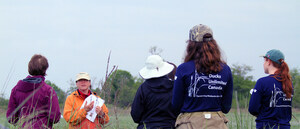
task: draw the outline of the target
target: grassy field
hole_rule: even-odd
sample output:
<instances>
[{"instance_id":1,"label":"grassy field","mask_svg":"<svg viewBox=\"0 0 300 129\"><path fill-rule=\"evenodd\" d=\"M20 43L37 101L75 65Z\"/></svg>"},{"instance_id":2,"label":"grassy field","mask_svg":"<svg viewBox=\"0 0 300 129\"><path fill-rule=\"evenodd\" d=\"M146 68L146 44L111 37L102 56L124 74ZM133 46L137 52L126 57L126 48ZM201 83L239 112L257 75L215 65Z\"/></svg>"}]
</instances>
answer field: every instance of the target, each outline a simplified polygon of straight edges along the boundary
<instances>
[{"instance_id":1,"label":"grassy field","mask_svg":"<svg viewBox=\"0 0 300 129\"><path fill-rule=\"evenodd\" d=\"M227 126L231 129L255 129L255 117L251 116L245 109L240 111L242 113L238 113L235 109L232 109L226 116L230 121ZM115 115L114 114L113 109L110 108L110 122L106 125L106 129L132 129L136 128L137 124L134 123L130 115L130 109L118 109L118 120L117 120ZM296 110L293 110L293 114L296 118L293 117L290 123L292 124L291 129L300 129L300 124L298 120L300 120L300 111ZM6 112L4 109L1 109L0 116L0 124L4 125L5 127L12 128L17 128L8 123L5 116ZM68 128L68 124L66 122L62 117L60 121L60 122L54 125L54 129L64 129Z\"/></svg>"},{"instance_id":2,"label":"grassy field","mask_svg":"<svg viewBox=\"0 0 300 129\"><path fill-rule=\"evenodd\" d=\"M225 116L231 121L228 124L229 129L255 129L255 121L256 117L253 116L249 113L248 113L247 109L242 109L241 113L239 113L234 109L233 109ZM295 109L293 111L293 116L291 122L290 120L291 128L292 129L300 129L300 121L299 123L300 117L300 111L299 111Z\"/></svg>"}]
</instances>

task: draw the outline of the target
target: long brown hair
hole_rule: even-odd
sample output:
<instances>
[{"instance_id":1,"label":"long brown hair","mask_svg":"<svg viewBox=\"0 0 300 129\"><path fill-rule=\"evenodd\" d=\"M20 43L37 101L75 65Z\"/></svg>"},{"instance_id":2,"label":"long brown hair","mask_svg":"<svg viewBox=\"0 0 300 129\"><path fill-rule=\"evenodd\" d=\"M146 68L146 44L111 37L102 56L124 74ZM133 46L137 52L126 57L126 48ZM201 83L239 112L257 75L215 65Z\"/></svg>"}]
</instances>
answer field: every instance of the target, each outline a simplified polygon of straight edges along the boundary
<instances>
[{"instance_id":1,"label":"long brown hair","mask_svg":"<svg viewBox=\"0 0 300 129\"><path fill-rule=\"evenodd\" d=\"M283 63L279 64L269 59L272 62L273 66L277 68L278 70L275 72L273 77L277 80L281 82L282 82L282 88L284 92L285 93L287 98L291 98L293 90L291 78L291 76L289 72L289 68L286 62L281 59L278 61Z\"/></svg>"},{"instance_id":2,"label":"long brown hair","mask_svg":"<svg viewBox=\"0 0 300 129\"><path fill-rule=\"evenodd\" d=\"M211 73L215 73L221 71L222 69L221 63L225 63L221 58L221 53L218 45L214 39L213 39L211 34L206 34L205 36L204 34L203 42L197 42L189 40L186 42L188 43L186 51L186 55L184 61L184 62L188 62L189 61L194 60L196 69L197 69L197 72Z\"/></svg>"}]
</instances>

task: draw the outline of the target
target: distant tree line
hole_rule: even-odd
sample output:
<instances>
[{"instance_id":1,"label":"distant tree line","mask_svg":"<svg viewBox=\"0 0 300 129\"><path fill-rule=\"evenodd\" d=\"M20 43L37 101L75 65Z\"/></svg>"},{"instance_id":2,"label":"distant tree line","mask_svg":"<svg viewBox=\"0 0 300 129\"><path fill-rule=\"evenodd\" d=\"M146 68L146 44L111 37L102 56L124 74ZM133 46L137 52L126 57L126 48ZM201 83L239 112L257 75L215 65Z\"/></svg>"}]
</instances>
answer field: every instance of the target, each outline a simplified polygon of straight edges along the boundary
<instances>
[{"instance_id":1,"label":"distant tree line","mask_svg":"<svg viewBox=\"0 0 300 129\"><path fill-rule=\"evenodd\" d=\"M105 103L116 105L119 107L129 107L133 100L136 92L139 86L143 83L143 79L139 77L133 77L128 71L124 70L114 70L106 80L102 82L101 81L97 84L93 84L92 91L96 92L101 97L105 100ZM231 67L233 78L233 108L247 108L250 97L250 90L254 88L256 81L252 79L254 77L248 74L253 70L251 66L234 64ZM295 68L289 70L293 80L294 93L293 100L293 108L300 108L300 76L299 69ZM54 88L59 100L60 105L63 106L67 96L75 90L77 89L76 85L74 81L70 80L70 86L68 90L64 91L61 89L54 83L48 80L44 81ZM0 105L8 105L8 99L5 99L3 93L0 97Z\"/></svg>"}]
</instances>

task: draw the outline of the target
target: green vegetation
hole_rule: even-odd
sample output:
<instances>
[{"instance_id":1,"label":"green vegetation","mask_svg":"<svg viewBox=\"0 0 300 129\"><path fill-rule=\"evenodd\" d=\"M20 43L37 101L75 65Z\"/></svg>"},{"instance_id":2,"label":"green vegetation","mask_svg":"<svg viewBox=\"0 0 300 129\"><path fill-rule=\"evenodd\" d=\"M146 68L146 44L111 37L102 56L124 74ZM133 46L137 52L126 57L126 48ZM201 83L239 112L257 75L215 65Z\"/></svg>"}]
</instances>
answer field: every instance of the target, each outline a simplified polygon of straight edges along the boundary
<instances>
[{"instance_id":1,"label":"green vegetation","mask_svg":"<svg viewBox=\"0 0 300 129\"><path fill-rule=\"evenodd\" d=\"M233 100L237 100L238 99L240 101L233 101L233 105L232 103L233 108L241 107L244 108L248 105L250 97L250 91L253 87L254 88L256 82L254 81L253 80L253 76L249 76L248 73L252 71L252 67L245 65L234 65L231 67L233 79Z\"/></svg>"},{"instance_id":2,"label":"green vegetation","mask_svg":"<svg viewBox=\"0 0 300 129\"><path fill-rule=\"evenodd\" d=\"M63 105L66 98L66 96L65 92L61 89L54 83L50 82L52 81L46 80L45 83L51 86L51 88L52 86L54 90L57 95L58 99L60 105Z\"/></svg>"},{"instance_id":3,"label":"green vegetation","mask_svg":"<svg viewBox=\"0 0 300 129\"><path fill-rule=\"evenodd\" d=\"M8 99L3 98L5 97L0 97L0 105L8 105Z\"/></svg>"},{"instance_id":4,"label":"green vegetation","mask_svg":"<svg viewBox=\"0 0 300 129\"><path fill-rule=\"evenodd\" d=\"M250 115L245 108L240 113L236 111L238 110L233 109L225 116L229 119L228 125L229 129L255 129L255 117ZM130 115L129 110L130 109L121 109L120 108L121 112L118 117L118 122L112 112L111 111L109 115L110 117L110 122L106 125L105 129L116 129L120 128L125 129L135 129L137 125L133 121ZM291 122L291 129L296 129L300 128L300 124L298 120L300 119L300 112L298 111L294 111L294 116L297 118L292 118ZM1 112L0 115L0 124L5 125L3 126L10 128L15 129L17 128L8 123L5 116L5 112ZM64 129L68 128L68 124L62 117L60 121L60 122L54 125L54 129ZM115 124L119 122L119 125Z\"/></svg>"},{"instance_id":5,"label":"green vegetation","mask_svg":"<svg viewBox=\"0 0 300 129\"><path fill-rule=\"evenodd\" d=\"M296 108L300 108L300 76L299 69L293 68L295 69L291 69L290 71L293 81L294 92L293 99L293 107Z\"/></svg>"},{"instance_id":6,"label":"green vegetation","mask_svg":"<svg viewBox=\"0 0 300 129\"><path fill-rule=\"evenodd\" d=\"M109 109L110 122L105 127L109 129L115 129L120 128L129 129L134 128L138 125L133 122L133 121L130 115L130 105L134 98L136 92L139 86L143 83L143 79L138 77L134 77L127 71L114 69L111 73L107 75L106 80L102 83L100 82L93 91L97 92L106 102L107 106ZM251 66L243 65L238 65L234 64L231 68L233 76L233 86L234 84L233 101L232 110L226 115L229 120L228 127L231 129L255 129L255 117L249 114L247 110L250 96L249 92L254 86L256 82L253 80L253 76L248 75L252 70ZM300 76L299 69L294 68L290 70L293 81L294 90L293 103L294 110L293 111L293 118L291 122L292 128L300 128L300 112L296 109L300 107L300 96L298 96L300 93ZM46 79L46 83L53 87L59 99L59 102L62 108L60 112L63 112L63 106L66 96L76 88L74 81L70 81L70 88L66 93L62 90L52 82ZM8 103L8 99L5 99L1 94L0 101L1 106L0 109L0 124L6 127L11 128L17 128L7 122L6 115L6 110ZM54 128L59 129L63 129L68 128L68 124L62 117L60 122L54 125Z\"/></svg>"},{"instance_id":7,"label":"green vegetation","mask_svg":"<svg viewBox=\"0 0 300 129\"><path fill-rule=\"evenodd\" d=\"M141 81L142 80L133 78L133 77L128 71L122 70L115 70L108 79L107 82L111 85L108 85L112 88L109 88L110 91L104 93L110 93L110 95L105 95L110 97L106 98L104 98L108 100L107 102L110 104L116 103L118 105L116 106L125 107L131 105L135 95L135 93L137 90L137 89L141 83Z\"/></svg>"}]
</instances>

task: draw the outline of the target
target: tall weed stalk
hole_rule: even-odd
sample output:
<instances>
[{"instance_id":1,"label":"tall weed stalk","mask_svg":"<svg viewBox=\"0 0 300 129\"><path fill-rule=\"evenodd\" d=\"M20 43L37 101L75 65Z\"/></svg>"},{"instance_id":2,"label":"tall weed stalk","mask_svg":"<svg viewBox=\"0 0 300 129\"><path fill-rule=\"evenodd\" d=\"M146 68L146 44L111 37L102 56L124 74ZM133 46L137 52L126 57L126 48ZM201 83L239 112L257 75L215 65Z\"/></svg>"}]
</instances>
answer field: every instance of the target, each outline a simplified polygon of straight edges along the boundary
<instances>
[{"instance_id":1,"label":"tall weed stalk","mask_svg":"<svg viewBox=\"0 0 300 129\"><path fill-rule=\"evenodd\" d=\"M239 96L237 91L233 92L235 93L236 109L237 110L233 110L233 117L230 117L231 120L229 124L229 128L232 129L254 129L255 127L254 121L255 117L248 113L249 94L248 96L244 96L244 98L240 99L239 99L238 95ZM243 100L242 102L244 102L241 104L245 106L243 107L240 106L240 101L238 100Z\"/></svg>"}]
</instances>

